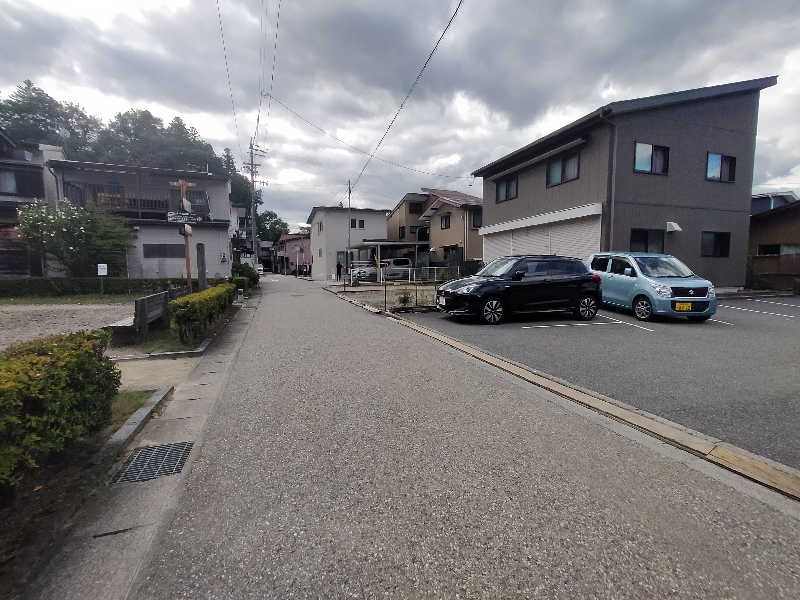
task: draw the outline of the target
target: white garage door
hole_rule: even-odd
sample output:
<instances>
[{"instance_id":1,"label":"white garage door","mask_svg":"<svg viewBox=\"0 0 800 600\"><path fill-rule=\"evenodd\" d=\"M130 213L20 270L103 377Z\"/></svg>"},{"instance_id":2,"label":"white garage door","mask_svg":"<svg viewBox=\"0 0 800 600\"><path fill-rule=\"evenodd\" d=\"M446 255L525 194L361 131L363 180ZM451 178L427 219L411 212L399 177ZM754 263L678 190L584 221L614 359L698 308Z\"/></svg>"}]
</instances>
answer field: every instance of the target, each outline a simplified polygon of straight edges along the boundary
<instances>
[{"instance_id":1,"label":"white garage door","mask_svg":"<svg viewBox=\"0 0 800 600\"><path fill-rule=\"evenodd\" d=\"M487 262L499 256L511 254L554 254L585 259L591 254L600 250L601 220L599 214L587 217L490 234L483 235L483 260Z\"/></svg>"}]
</instances>

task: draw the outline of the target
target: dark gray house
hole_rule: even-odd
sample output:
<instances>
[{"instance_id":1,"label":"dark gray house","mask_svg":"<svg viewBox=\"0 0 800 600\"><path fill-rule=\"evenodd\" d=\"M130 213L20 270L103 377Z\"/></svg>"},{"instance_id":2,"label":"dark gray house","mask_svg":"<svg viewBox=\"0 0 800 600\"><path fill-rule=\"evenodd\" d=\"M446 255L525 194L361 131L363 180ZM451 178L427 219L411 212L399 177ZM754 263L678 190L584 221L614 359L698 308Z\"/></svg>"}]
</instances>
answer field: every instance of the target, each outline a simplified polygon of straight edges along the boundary
<instances>
[{"instance_id":1,"label":"dark gray house","mask_svg":"<svg viewBox=\"0 0 800 600\"><path fill-rule=\"evenodd\" d=\"M760 90L777 84L777 76L610 103L562 128L475 171L473 175L484 179L483 254L485 262L503 254L560 254L585 258L592 252L604 250L667 252L686 262L692 269L721 286L742 286L745 278L754 152Z\"/></svg>"}]
</instances>

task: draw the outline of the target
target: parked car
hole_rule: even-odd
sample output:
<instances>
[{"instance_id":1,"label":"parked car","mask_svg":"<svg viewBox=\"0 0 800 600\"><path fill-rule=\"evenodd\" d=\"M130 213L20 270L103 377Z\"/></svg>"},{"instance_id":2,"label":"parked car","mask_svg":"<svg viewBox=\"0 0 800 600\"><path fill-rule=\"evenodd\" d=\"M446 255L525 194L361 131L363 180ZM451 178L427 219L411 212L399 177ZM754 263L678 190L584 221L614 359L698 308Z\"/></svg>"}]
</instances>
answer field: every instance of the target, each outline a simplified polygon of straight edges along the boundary
<instances>
[{"instance_id":1,"label":"parked car","mask_svg":"<svg viewBox=\"0 0 800 600\"><path fill-rule=\"evenodd\" d=\"M448 282L437 289L437 309L452 316L469 315L479 316L485 323L494 325L503 321L509 313L520 312L557 311L570 311L577 319L589 321L595 317L600 303L600 277L590 273L585 264L578 259L558 256L507 256L496 259L473 276Z\"/></svg>"},{"instance_id":2,"label":"parked car","mask_svg":"<svg viewBox=\"0 0 800 600\"><path fill-rule=\"evenodd\" d=\"M407 279L409 270L412 266L411 260L407 258L388 258L380 260L380 264L384 273L383 275L386 280L398 280ZM367 280L378 281L378 275L377 268L374 263L369 265L364 265L353 268L354 278L361 280Z\"/></svg>"},{"instance_id":3,"label":"parked car","mask_svg":"<svg viewBox=\"0 0 800 600\"><path fill-rule=\"evenodd\" d=\"M656 315L671 317L686 317L692 321L704 321L714 315L717 309L715 289L711 282L696 275L683 263L672 255L647 253L619 253L611 252L594 254L589 258L589 269L602 278L602 301L607 304L632 310L637 320L646 321Z\"/></svg>"}]
</instances>

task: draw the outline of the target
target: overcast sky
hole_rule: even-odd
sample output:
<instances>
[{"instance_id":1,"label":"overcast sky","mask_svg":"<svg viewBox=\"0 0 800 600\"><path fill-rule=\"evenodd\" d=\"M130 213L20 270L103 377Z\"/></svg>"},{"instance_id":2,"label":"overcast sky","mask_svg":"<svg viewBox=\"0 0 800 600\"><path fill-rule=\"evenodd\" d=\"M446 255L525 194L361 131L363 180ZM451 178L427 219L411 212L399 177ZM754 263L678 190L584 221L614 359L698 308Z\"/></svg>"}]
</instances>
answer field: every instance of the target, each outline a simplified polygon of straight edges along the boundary
<instances>
[{"instance_id":1,"label":"overcast sky","mask_svg":"<svg viewBox=\"0 0 800 600\"><path fill-rule=\"evenodd\" d=\"M474 169L610 101L778 74L779 84L761 93L755 174L758 190L800 187L800 1L562 1L555 2L466 0L410 101L381 148L379 157L419 169L464 177L455 179L418 174L374 160L352 196L354 206L391 207L406 193L430 186L481 194L481 183L465 177ZM179 114L219 151L229 145L239 160L254 132L259 103L260 55L264 47L267 87L272 67L277 0L220 0L237 121L235 127L227 85L215 0L132 0L0 0L0 96L6 97L21 80L29 78L59 100L75 101L106 121L130 107L147 108L166 121ZM367 150L375 145L454 9L456 1L282 0L273 94L300 114L352 145ZM291 224L304 221L313 205L332 205L342 199L348 177L354 180L366 158L308 126L274 102L269 112L263 101L258 144L270 150L260 170L266 181L265 203Z\"/></svg>"}]
</instances>

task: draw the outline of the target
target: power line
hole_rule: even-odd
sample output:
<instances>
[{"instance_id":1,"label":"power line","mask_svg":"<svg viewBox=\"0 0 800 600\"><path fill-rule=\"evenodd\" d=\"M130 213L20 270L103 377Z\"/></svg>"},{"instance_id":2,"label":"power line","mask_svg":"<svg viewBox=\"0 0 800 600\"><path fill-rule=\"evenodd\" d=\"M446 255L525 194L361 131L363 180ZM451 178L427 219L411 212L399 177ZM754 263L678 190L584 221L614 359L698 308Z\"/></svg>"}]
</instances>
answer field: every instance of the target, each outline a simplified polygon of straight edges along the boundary
<instances>
[{"instance_id":1,"label":"power line","mask_svg":"<svg viewBox=\"0 0 800 600\"><path fill-rule=\"evenodd\" d=\"M239 136L236 108L232 89L228 56L224 35L222 17L220 5L220 0L216 0L216 6L218 15L219 29L220 36L223 52L227 83L232 109L235 132L240 153L241 156L244 157Z\"/></svg>"},{"instance_id":2,"label":"power line","mask_svg":"<svg viewBox=\"0 0 800 600\"><path fill-rule=\"evenodd\" d=\"M277 54L279 35L280 16L281 10L282 0L278 0L273 51L273 58L268 97L267 114L266 116L265 127L264 143L266 147L268 132L268 127L271 108L272 93L274 84L277 59Z\"/></svg>"},{"instance_id":3,"label":"power line","mask_svg":"<svg viewBox=\"0 0 800 600\"><path fill-rule=\"evenodd\" d=\"M268 17L268 5L265 6L264 0L261 0L261 10L259 15L260 37L259 60L259 94L257 116L253 140L257 140L260 126L260 119L264 94L265 72L264 73L267 35L267 30L264 25L265 17Z\"/></svg>"},{"instance_id":4,"label":"power line","mask_svg":"<svg viewBox=\"0 0 800 600\"><path fill-rule=\"evenodd\" d=\"M401 102L396 112L389 123L385 131L372 152L365 162L358 176L352 186L354 190L375 154L382 144L403 108L421 79L428 65L445 35L455 18L464 0L459 0L458 4L455 9L448 22L427 58L418 73L416 78L409 89L406 95Z\"/></svg>"},{"instance_id":5,"label":"power line","mask_svg":"<svg viewBox=\"0 0 800 600\"><path fill-rule=\"evenodd\" d=\"M308 119L290 107L284 102L270 93L270 96L275 102L297 118L318 131L331 138L353 151L368 156L372 154L368 151L354 146L336 136ZM422 170L394 161L390 160L374 155L374 159L387 164L421 174L438 177L454 179L472 179L472 176L464 176L445 174Z\"/></svg>"}]
</instances>

